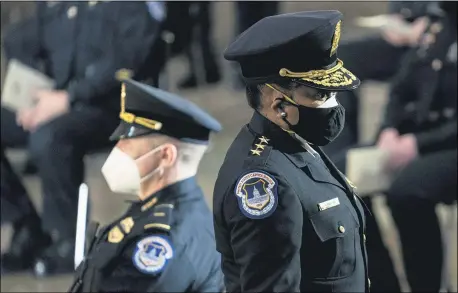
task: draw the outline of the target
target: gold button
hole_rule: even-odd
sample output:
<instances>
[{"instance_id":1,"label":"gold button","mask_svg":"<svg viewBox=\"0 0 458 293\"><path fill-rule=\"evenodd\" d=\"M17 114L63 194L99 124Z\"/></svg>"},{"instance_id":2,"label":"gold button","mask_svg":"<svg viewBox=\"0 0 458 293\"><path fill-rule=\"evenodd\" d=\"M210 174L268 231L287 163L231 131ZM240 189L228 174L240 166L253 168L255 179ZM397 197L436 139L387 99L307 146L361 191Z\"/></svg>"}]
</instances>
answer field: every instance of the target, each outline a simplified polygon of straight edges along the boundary
<instances>
[{"instance_id":1,"label":"gold button","mask_svg":"<svg viewBox=\"0 0 458 293\"><path fill-rule=\"evenodd\" d=\"M72 6L68 9L67 14L68 18L71 19L75 17L77 15L78 9L76 6Z\"/></svg>"},{"instance_id":2,"label":"gold button","mask_svg":"<svg viewBox=\"0 0 458 293\"><path fill-rule=\"evenodd\" d=\"M430 28L430 32L435 34L439 33L442 29L443 27L441 23L437 22L436 22L432 24Z\"/></svg>"},{"instance_id":3,"label":"gold button","mask_svg":"<svg viewBox=\"0 0 458 293\"><path fill-rule=\"evenodd\" d=\"M88 5L91 7L97 4L98 1L90 1L89 0Z\"/></svg>"},{"instance_id":4,"label":"gold button","mask_svg":"<svg viewBox=\"0 0 458 293\"><path fill-rule=\"evenodd\" d=\"M439 71L442 67L442 61L438 59L434 59L432 62L431 67L432 65L432 67L435 71Z\"/></svg>"},{"instance_id":5,"label":"gold button","mask_svg":"<svg viewBox=\"0 0 458 293\"><path fill-rule=\"evenodd\" d=\"M338 227L338 229L340 233L344 233L345 231L345 227L341 225Z\"/></svg>"},{"instance_id":6,"label":"gold button","mask_svg":"<svg viewBox=\"0 0 458 293\"><path fill-rule=\"evenodd\" d=\"M363 234L363 239L365 243L366 241L366 236L367 235Z\"/></svg>"}]
</instances>

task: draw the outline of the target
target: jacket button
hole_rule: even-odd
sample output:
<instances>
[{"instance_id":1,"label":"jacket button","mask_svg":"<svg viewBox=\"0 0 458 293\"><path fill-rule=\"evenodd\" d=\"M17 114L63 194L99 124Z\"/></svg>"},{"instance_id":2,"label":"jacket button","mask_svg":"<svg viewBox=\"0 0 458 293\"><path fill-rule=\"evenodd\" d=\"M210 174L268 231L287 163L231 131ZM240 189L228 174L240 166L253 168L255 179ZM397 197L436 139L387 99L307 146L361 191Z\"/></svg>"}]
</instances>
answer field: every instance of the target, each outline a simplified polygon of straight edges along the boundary
<instances>
[{"instance_id":1,"label":"jacket button","mask_svg":"<svg viewBox=\"0 0 458 293\"><path fill-rule=\"evenodd\" d=\"M455 114L455 110L452 108L445 108L443 111L443 115L444 117L449 119L453 117Z\"/></svg>"},{"instance_id":2,"label":"jacket button","mask_svg":"<svg viewBox=\"0 0 458 293\"><path fill-rule=\"evenodd\" d=\"M442 61L438 59L434 59L431 64L432 67L434 71L438 71L442 69Z\"/></svg>"},{"instance_id":3,"label":"jacket button","mask_svg":"<svg viewBox=\"0 0 458 293\"><path fill-rule=\"evenodd\" d=\"M98 1L90 1L89 0L88 5L91 7L97 4Z\"/></svg>"},{"instance_id":4,"label":"jacket button","mask_svg":"<svg viewBox=\"0 0 458 293\"><path fill-rule=\"evenodd\" d=\"M338 227L338 229L340 233L344 233L345 231L345 227L341 225Z\"/></svg>"},{"instance_id":5,"label":"jacket button","mask_svg":"<svg viewBox=\"0 0 458 293\"><path fill-rule=\"evenodd\" d=\"M439 113L437 112L430 112L428 116L429 121L433 122L437 120L439 117Z\"/></svg>"},{"instance_id":6,"label":"jacket button","mask_svg":"<svg viewBox=\"0 0 458 293\"><path fill-rule=\"evenodd\" d=\"M368 279L368 283L369 289L371 286L371 282L369 278Z\"/></svg>"},{"instance_id":7,"label":"jacket button","mask_svg":"<svg viewBox=\"0 0 458 293\"><path fill-rule=\"evenodd\" d=\"M363 236L364 243L366 243L366 235L364 233Z\"/></svg>"},{"instance_id":8,"label":"jacket button","mask_svg":"<svg viewBox=\"0 0 458 293\"><path fill-rule=\"evenodd\" d=\"M70 19L74 18L77 14L78 12L78 8L75 6L71 6L67 11L67 17Z\"/></svg>"}]
</instances>

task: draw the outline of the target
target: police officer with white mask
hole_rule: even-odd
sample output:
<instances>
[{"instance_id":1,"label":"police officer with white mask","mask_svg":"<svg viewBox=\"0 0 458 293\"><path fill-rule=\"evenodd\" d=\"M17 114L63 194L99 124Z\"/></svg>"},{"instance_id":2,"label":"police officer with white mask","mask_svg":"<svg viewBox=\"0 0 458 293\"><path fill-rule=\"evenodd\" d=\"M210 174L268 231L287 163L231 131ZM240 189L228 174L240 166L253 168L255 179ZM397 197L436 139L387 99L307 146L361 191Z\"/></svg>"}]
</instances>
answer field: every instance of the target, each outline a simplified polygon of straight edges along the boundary
<instances>
[{"instance_id":1,"label":"police officer with white mask","mask_svg":"<svg viewBox=\"0 0 458 293\"><path fill-rule=\"evenodd\" d=\"M124 291L147 292L223 292L223 281L220 266L220 256L216 251L212 221L212 216L195 177L199 163L207 148L210 131L221 131L221 126L215 119L192 103L175 95L126 78L122 86L120 124L111 137L118 142L102 168L102 172L111 190L117 193L136 194L140 200L133 203L126 213L116 221L101 230L91 242L87 256L77 270L77 275L70 292L115 292Z\"/></svg>"}]
</instances>

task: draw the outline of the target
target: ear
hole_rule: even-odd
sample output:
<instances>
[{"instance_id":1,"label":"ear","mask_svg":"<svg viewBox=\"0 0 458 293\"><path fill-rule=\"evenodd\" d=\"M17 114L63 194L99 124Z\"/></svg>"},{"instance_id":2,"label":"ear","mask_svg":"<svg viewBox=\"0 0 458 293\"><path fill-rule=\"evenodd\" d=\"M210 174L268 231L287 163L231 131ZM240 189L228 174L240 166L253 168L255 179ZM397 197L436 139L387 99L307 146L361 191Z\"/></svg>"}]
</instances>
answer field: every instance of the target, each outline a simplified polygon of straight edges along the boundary
<instances>
[{"instance_id":1,"label":"ear","mask_svg":"<svg viewBox=\"0 0 458 293\"><path fill-rule=\"evenodd\" d=\"M173 144L167 143L169 144L164 145L164 147L162 153L162 158L161 156L162 162L162 166L165 167L170 167L174 165L177 159L178 153L177 147Z\"/></svg>"},{"instance_id":2,"label":"ear","mask_svg":"<svg viewBox=\"0 0 458 293\"><path fill-rule=\"evenodd\" d=\"M283 115L280 113L285 113L284 106L285 100L281 97L274 99L271 105L271 109L281 117L280 115Z\"/></svg>"}]
</instances>

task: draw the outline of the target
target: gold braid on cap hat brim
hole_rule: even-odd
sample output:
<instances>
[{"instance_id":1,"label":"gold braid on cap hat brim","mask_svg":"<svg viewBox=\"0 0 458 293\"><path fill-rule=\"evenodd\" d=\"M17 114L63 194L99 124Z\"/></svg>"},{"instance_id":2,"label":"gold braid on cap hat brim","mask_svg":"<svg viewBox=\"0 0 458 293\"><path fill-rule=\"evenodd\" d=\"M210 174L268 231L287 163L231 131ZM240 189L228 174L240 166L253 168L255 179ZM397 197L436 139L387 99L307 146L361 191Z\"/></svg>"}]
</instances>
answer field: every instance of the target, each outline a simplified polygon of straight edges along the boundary
<instances>
[{"instance_id":1,"label":"gold braid on cap hat brim","mask_svg":"<svg viewBox=\"0 0 458 293\"><path fill-rule=\"evenodd\" d=\"M145 127L154 130L159 130L161 129L163 125L161 122L141 117L138 117L134 114L125 111L125 107L126 89L124 81L121 86L121 111L119 116L121 120L131 124L134 123Z\"/></svg>"},{"instance_id":2,"label":"gold braid on cap hat brim","mask_svg":"<svg viewBox=\"0 0 458 293\"><path fill-rule=\"evenodd\" d=\"M289 70L285 68L280 69L279 74L280 76L290 78L296 78L316 84L323 85L321 86L335 87L346 86L351 84L358 79L352 73L343 67L343 60L337 59L336 65L329 69L312 70L305 72L294 72Z\"/></svg>"}]
</instances>

